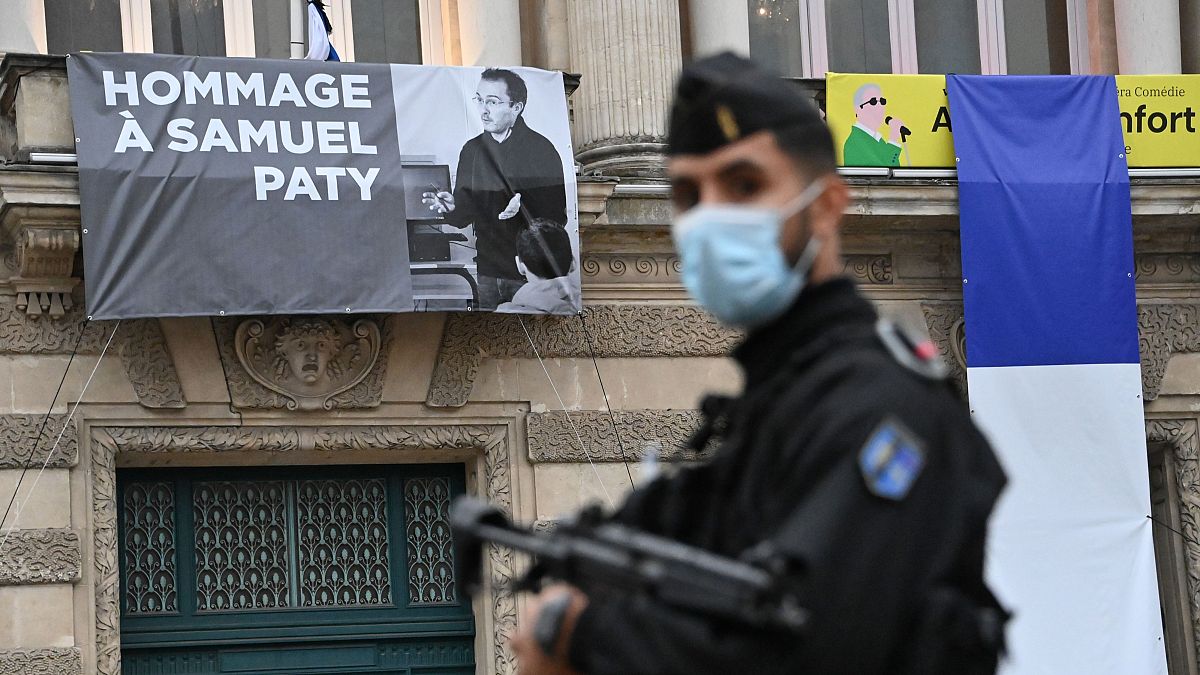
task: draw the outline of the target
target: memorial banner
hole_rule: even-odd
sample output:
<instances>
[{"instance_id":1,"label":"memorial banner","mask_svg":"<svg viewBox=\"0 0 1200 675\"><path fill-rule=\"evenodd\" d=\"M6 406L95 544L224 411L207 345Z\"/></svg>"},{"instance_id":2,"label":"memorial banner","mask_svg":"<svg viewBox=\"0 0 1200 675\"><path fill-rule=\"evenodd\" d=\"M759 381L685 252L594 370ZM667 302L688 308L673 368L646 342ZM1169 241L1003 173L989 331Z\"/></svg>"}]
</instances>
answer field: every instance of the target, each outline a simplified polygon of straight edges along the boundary
<instances>
[{"instance_id":1,"label":"memorial banner","mask_svg":"<svg viewBox=\"0 0 1200 675\"><path fill-rule=\"evenodd\" d=\"M955 168L951 115L944 75L844 74L830 73L827 78L827 119L834 136L839 165L851 167ZM1130 167L1191 167L1200 163L1200 75L1115 76L1126 158Z\"/></svg>"},{"instance_id":2,"label":"memorial banner","mask_svg":"<svg viewBox=\"0 0 1200 675\"><path fill-rule=\"evenodd\" d=\"M573 159L562 74L527 68L496 69L130 54L74 54L67 62L79 168L87 312L95 319L161 316L391 312L461 310L567 314L579 311L579 244Z\"/></svg>"}]
</instances>

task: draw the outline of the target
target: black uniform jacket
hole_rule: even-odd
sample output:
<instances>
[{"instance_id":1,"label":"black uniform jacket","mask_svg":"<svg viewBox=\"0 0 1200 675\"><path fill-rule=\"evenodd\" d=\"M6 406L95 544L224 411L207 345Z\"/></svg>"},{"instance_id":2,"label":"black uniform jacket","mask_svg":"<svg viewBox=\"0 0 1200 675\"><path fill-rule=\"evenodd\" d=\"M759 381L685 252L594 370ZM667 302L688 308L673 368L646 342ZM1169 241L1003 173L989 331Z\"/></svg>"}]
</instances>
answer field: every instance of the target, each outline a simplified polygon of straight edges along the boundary
<instances>
[{"instance_id":1,"label":"black uniform jacket","mask_svg":"<svg viewBox=\"0 0 1200 675\"><path fill-rule=\"evenodd\" d=\"M897 363L875 334L876 312L849 280L839 279L806 289L788 314L751 334L733 353L745 371L745 390L728 411L723 439L712 460L634 491L614 518L628 524L735 558L763 542L792 569L789 578L812 617L800 634L751 629L684 613L645 599L592 596L573 633L569 654L573 667L590 675L781 673L933 673L919 643L952 629L954 607L995 604L982 579L986 520L1006 479L991 450L969 419L967 408L945 381L929 379ZM895 500L874 494L858 464L861 449L882 427L907 430L925 461L904 499ZM946 672L987 672L959 666ZM946 611L946 595L956 599Z\"/></svg>"},{"instance_id":2,"label":"black uniform jacket","mask_svg":"<svg viewBox=\"0 0 1200 675\"><path fill-rule=\"evenodd\" d=\"M447 215L448 222L457 228L475 224L478 273L486 276L524 280L515 267L516 237L533 218L546 218L566 226L566 199L562 159L550 140L527 127L523 117L518 117L509 137L499 143L486 131L466 142L460 153L454 193L456 209ZM521 193L520 213L503 221L498 217L506 208L515 193Z\"/></svg>"}]
</instances>

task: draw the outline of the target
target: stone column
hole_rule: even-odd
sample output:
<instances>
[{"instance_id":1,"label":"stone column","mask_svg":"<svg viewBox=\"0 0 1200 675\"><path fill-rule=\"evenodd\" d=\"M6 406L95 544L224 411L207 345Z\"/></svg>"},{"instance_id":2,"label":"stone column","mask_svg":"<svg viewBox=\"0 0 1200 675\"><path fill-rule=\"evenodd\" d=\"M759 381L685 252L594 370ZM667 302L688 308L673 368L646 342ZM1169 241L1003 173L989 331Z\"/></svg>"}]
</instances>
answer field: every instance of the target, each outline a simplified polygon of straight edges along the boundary
<instances>
[{"instance_id":1,"label":"stone column","mask_svg":"<svg viewBox=\"0 0 1200 675\"><path fill-rule=\"evenodd\" d=\"M519 0L457 0L457 9L462 66L516 66L522 64L522 49Z\"/></svg>"},{"instance_id":2,"label":"stone column","mask_svg":"<svg viewBox=\"0 0 1200 675\"><path fill-rule=\"evenodd\" d=\"M1200 39L1195 38L1200 35L1200 0L1181 0L1180 10L1181 28L1181 36L1191 36L1187 39L1182 39L1182 72L1195 74L1200 73Z\"/></svg>"},{"instance_id":3,"label":"stone column","mask_svg":"<svg viewBox=\"0 0 1200 675\"><path fill-rule=\"evenodd\" d=\"M1092 74L1116 74L1118 70L1116 38L1116 30L1114 21L1113 0L1087 0L1087 16L1089 68L1088 72Z\"/></svg>"},{"instance_id":4,"label":"stone column","mask_svg":"<svg viewBox=\"0 0 1200 675\"><path fill-rule=\"evenodd\" d=\"M690 0L689 5L692 44L692 56L696 58L727 50L749 56L749 28L747 3L737 0Z\"/></svg>"},{"instance_id":5,"label":"stone column","mask_svg":"<svg viewBox=\"0 0 1200 675\"><path fill-rule=\"evenodd\" d=\"M576 157L586 172L629 177L661 177L664 158L667 114L675 78L682 61L678 1L674 0L586 0L568 2L571 69L582 75L579 89L574 95L575 122L573 128Z\"/></svg>"},{"instance_id":6,"label":"stone column","mask_svg":"<svg viewBox=\"0 0 1200 675\"><path fill-rule=\"evenodd\" d=\"M1180 0L1114 0L1114 10L1120 74L1177 74L1181 72Z\"/></svg>"},{"instance_id":7,"label":"stone column","mask_svg":"<svg viewBox=\"0 0 1200 675\"><path fill-rule=\"evenodd\" d=\"M0 9L5 20L0 21L0 55L6 52L21 53L47 53L44 7L42 0L0 0Z\"/></svg>"},{"instance_id":8,"label":"stone column","mask_svg":"<svg viewBox=\"0 0 1200 675\"><path fill-rule=\"evenodd\" d=\"M565 72L570 70L570 52L568 44L567 13L567 0L522 0L522 34L524 65Z\"/></svg>"}]
</instances>

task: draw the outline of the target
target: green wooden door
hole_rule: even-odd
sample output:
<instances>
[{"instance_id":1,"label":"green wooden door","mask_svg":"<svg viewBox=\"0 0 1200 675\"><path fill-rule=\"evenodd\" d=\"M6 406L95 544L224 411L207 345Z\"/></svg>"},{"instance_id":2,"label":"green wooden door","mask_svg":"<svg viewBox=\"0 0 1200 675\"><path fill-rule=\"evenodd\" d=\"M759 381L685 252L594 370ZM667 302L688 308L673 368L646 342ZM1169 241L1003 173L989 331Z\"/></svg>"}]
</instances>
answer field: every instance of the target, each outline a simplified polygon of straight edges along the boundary
<instances>
[{"instance_id":1,"label":"green wooden door","mask_svg":"<svg viewBox=\"0 0 1200 675\"><path fill-rule=\"evenodd\" d=\"M415 675L474 674L474 623L469 601L456 595L447 511L451 497L465 490L462 465L298 467L143 470L119 470L122 659L124 674Z\"/></svg>"}]
</instances>

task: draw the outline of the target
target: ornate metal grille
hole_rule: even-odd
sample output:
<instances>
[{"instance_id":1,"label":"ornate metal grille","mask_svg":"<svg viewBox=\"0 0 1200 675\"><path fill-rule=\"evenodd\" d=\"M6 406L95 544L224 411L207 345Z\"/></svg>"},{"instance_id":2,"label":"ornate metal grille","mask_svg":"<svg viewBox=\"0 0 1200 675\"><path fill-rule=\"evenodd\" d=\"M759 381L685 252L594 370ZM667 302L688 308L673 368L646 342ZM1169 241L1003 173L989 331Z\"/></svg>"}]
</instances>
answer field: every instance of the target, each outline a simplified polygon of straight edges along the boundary
<instances>
[{"instance_id":1,"label":"ornate metal grille","mask_svg":"<svg viewBox=\"0 0 1200 675\"><path fill-rule=\"evenodd\" d=\"M175 496L172 483L163 482L137 482L126 485L123 502L125 586L126 612L129 616L177 612L175 513Z\"/></svg>"},{"instance_id":2,"label":"ornate metal grille","mask_svg":"<svg viewBox=\"0 0 1200 675\"><path fill-rule=\"evenodd\" d=\"M280 481L229 481L225 482L198 482L194 484L193 499L197 601L197 611L255 610L289 607L289 568L285 484Z\"/></svg>"},{"instance_id":3,"label":"ornate metal grille","mask_svg":"<svg viewBox=\"0 0 1200 675\"><path fill-rule=\"evenodd\" d=\"M445 478L421 478L405 480L404 493L406 505L406 534L408 541L409 600L411 605L439 605L456 603L456 598L453 571L454 567L451 535L448 517L450 498L450 486Z\"/></svg>"},{"instance_id":4,"label":"ornate metal grille","mask_svg":"<svg viewBox=\"0 0 1200 675\"><path fill-rule=\"evenodd\" d=\"M298 481L296 494L298 542L298 563L300 575L300 607L382 605L391 603L387 509L387 484L383 479Z\"/></svg>"}]
</instances>

